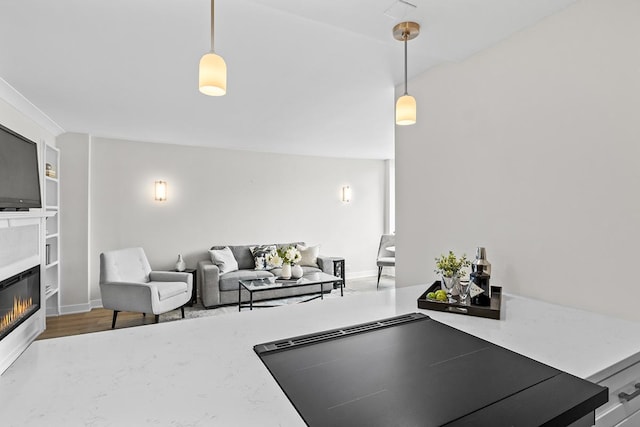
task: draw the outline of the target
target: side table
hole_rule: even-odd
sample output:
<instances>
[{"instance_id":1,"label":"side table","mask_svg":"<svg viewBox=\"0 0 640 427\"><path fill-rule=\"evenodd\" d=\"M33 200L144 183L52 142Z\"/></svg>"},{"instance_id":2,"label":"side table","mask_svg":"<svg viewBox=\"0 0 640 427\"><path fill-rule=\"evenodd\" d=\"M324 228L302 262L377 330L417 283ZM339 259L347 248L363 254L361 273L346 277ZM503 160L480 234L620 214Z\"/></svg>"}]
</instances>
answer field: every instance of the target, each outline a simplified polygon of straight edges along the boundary
<instances>
[{"instance_id":1,"label":"side table","mask_svg":"<svg viewBox=\"0 0 640 427\"><path fill-rule=\"evenodd\" d=\"M332 275L342 278L342 282L338 282L334 283L334 290L340 286L346 287L345 272L345 259L341 257L327 257L332 261L333 265L333 271Z\"/></svg>"},{"instance_id":2,"label":"side table","mask_svg":"<svg viewBox=\"0 0 640 427\"><path fill-rule=\"evenodd\" d=\"M182 272L189 273L192 275L192 294L191 298L186 305L188 306L192 306L197 303L197 269L186 269ZM178 270L174 270L172 271L176 271Z\"/></svg>"}]
</instances>

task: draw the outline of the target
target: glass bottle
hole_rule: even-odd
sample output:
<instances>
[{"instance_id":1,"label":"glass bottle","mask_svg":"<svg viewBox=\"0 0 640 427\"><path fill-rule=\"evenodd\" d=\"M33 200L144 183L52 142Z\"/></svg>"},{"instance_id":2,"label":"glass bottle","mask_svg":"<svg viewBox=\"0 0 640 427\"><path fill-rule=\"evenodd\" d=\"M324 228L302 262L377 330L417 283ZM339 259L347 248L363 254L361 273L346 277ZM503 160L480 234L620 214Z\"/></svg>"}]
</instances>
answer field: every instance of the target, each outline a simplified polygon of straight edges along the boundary
<instances>
[{"instance_id":1,"label":"glass bottle","mask_svg":"<svg viewBox=\"0 0 640 427\"><path fill-rule=\"evenodd\" d=\"M471 298L471 303L475 305L485 306L489 306L491 302L491 291L490 287L491 265L486 258L486 251L484 247L478 247L476 251L476 257L472 264L472 271L470 275L470 282L483 290L483 292Z\"/></svg>"}]
</instances>

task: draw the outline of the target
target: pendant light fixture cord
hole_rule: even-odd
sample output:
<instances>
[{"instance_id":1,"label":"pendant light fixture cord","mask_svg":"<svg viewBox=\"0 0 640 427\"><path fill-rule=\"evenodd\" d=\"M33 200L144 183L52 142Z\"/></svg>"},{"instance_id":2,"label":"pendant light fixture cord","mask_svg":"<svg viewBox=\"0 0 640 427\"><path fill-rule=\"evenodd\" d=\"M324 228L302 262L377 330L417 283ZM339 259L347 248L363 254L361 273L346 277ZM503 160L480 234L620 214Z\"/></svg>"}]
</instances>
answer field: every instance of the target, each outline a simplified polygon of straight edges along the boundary
<instances>
[{"instance_id":1,"label":"pendant light fixture cord","mask_svg":"<svg viewBox=\"0 0 640 427\"><path fill-rule=\"evenodd\" d=\"M211 0L211 47L211 52L214 52L214 0Z\"/></svg>"},{"instance_id":2,"label":"pendant light fixture cord","mask_svg":"<svg viewBox=\"0 0 640 427\"><path fill-rule=\"evenodd\" d=\"M406 31L403 33L404 45L404 76L405 86L404 95L408 95L407 86L407 43L408 35Z\"/></svg>"}]
</instances>

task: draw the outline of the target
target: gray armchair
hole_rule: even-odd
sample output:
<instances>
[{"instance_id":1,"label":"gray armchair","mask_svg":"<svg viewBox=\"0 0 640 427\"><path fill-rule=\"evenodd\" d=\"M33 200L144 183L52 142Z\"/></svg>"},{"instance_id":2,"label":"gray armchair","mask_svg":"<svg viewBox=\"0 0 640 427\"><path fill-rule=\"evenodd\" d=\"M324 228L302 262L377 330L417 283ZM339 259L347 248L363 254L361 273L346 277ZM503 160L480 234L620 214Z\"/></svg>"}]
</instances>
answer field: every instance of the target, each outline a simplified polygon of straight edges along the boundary
<instances>
[{"instance_id":1,"label":"gray armchair","mask_svg":"<svg viewBox=\"0 0 640 427\"><path fill-rule=\"evenodd\" d=\"M112 330L115 326L118 311L128 311L154 314L157 323L161 314L181 307L182 318L184 318L184 305L190 300L192 292L192 274L183 272L152 271L143 249L138 247L105 252L100 254L100 287L103 308L114 310L112 324Z\"/></svg>"},{"instance_id":2,"label":"gray armchair","mask_svg":"<svg viewBox=\"0 0 640 427\"><path fill-rule=\"evenodd\" d=\"M380 280L383 267L395 267L395 252L387 249L387 248L395 246L395 234L385 234L381 236L380 244L378 252L377 261L378 270L377 287L378 289Z\"/></svg>"}]
</instances>

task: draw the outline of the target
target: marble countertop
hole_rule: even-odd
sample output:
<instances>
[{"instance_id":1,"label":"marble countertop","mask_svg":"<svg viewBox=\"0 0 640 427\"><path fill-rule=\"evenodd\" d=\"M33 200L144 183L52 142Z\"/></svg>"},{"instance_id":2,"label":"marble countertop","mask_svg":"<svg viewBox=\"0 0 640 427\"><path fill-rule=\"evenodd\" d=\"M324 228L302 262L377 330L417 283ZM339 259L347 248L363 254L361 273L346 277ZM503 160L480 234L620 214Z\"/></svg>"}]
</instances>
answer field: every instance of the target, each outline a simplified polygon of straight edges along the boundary
<instances>
[{"instance_id":1,"label":"marble countertop","mask_svg":"<svg viewBox=\"0 0 640 427\"><path fill-rule=\"evenodd\" d=\"M302 420L253 350L255 344L394 316L411 312L421 312L439 321L580 377L598 381L613 366L624 360L640 360L640 329L636 323L510 295L503 295L502 320L496 320L418 309L416 300L427 286L415 286L389 291L372 292L282 307L234 313L34 342L0 378L0 397L3 426L86 425L94 426L153 425L197 426L305 426Z\"/></svg>"}]
</instances>

